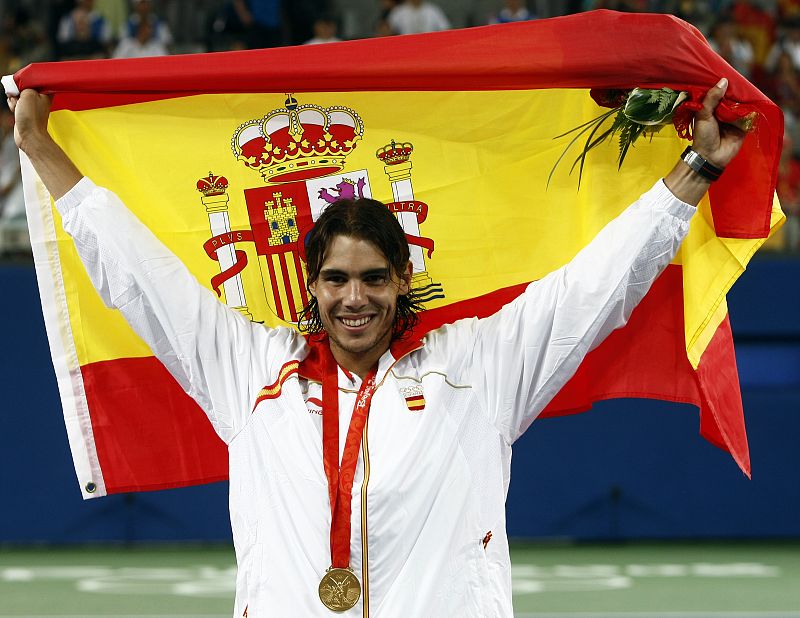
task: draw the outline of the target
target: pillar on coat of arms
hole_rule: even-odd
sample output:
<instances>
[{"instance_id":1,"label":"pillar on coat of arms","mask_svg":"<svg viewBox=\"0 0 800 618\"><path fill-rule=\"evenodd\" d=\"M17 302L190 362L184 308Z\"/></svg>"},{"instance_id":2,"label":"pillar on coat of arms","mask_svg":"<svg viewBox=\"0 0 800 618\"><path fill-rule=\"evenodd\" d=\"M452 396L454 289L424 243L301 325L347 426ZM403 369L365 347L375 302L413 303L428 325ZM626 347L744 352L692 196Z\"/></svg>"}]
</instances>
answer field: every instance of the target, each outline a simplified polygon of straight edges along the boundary
<instances>
[{"instance_id":1,"label":"pillar on coat of arms","mask_svg":"<svg viewBox=\"0 0 800 618\"><path fill-rule=\"evenodd\" d=\"M407 202L415 200L411 178L412 165L410 158L413 147L410 143L396 144L393 139L391 143L378 151L377 158L385 163L384 170L390 180L394 202ZM423 248L416 245L410 245L410 256L413 267L412 287L419 289L430 286L433 282L427 271ZM401 212L396 214L399 222L405 233L415 237L421 236L419 222L416 214L411 212Z\"/></svg>"},{"instance_id":2,"label":"pillar on coat of arms","mask_svg":"<svg viewBox=\"0 0 800 618\"><path fill-rule=\"evenodd\" d=\"M206 210L209 220L210 229L213 237L232 233L228 211L229 196L227 194L227 180L223 177L215 176L209 172L209 177L201 180L211 185L212 190L204 191L198 187L202 191L201 202ZM226 304L252 321L253 317L247 306L244 290L240 274L236 274L223 282L222 287L224 291ZM235 245L230 243L217 248L216 253L221 272L231 269L236 263ZM213 185L221 185L214 188Z\"/></svg>"}]
</instances>

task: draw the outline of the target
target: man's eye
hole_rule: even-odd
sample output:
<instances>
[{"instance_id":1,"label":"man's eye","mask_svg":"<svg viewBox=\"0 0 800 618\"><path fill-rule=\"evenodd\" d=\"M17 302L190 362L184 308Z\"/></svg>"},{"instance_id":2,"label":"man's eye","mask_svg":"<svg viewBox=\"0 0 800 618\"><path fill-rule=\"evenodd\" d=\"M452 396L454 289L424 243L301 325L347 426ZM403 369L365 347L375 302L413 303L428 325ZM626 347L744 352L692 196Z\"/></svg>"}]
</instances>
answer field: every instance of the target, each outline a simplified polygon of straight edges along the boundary
<instances>
[{"instance_id":1,"label":"man's eye","mask_svg":"<svg viewBox=\"0 0 800 618\"><path fill-rule=\"evenodd\" d=\"M382 285L386 283L386 275L370 275L365 278L365 283L373 285Z\"/></svg>"}]
</instances>

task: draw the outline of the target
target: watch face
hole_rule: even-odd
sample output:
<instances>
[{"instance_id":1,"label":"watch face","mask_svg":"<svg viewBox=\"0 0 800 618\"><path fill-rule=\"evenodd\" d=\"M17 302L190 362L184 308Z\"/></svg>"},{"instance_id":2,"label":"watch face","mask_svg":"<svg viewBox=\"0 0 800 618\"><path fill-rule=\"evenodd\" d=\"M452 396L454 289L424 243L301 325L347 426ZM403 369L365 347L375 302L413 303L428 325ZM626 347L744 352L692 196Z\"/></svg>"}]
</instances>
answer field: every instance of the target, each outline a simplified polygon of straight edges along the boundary
<instances>
[{"instance_id":1,"label":"watch face","mask_svg":"<svg viewBox=\"0 0 800 618\"><path fill-rule=\"evenodd\" d=\"M724 170L713 165L696 152L692 150L689 146L682 157L683 161L695 172L704 179L712 182L718 179Z\"/></svg>"}]
</instances>

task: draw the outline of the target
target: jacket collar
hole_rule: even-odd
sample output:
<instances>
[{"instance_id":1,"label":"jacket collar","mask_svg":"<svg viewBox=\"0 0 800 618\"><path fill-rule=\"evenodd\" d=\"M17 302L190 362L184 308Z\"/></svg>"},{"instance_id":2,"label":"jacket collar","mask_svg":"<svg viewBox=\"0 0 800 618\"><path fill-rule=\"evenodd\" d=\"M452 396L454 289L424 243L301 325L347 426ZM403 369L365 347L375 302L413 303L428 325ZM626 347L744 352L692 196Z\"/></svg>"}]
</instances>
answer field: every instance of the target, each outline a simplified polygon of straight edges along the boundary
<instances>
[{"instance_id":1,"label":"jacket collar","mask_svg":"<svg viewBox=\"0 0 800 618\"><path fill-rule=\"evenodd\" d=\"M327 333L323 332L314 334L304 335L308 351L306 357L300 361L298 372L301 377L312 381L321 382L324 375L325 360L329 347L329 339ZM410 353L424 346L424 341L412 334L402 339L396 339L391 342L390 347L380 358L378 374L375 379L380 383L388 370L400 359ZM349 372L341 367L346 376Z\"/></svg>"}]
</instances>

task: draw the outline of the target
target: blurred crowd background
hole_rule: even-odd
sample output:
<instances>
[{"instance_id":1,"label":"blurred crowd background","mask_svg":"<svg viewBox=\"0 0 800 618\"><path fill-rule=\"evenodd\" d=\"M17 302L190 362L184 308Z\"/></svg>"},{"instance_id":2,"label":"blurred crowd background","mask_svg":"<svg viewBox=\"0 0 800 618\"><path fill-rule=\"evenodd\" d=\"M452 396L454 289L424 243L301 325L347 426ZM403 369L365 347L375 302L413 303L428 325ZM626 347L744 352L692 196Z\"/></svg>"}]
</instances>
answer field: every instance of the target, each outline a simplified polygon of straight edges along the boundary
<instances>
[{"instance_id":1,"label":"blurred crowd background","mask_svg":"<svg viewBox=\"0 0 800 618\"><path fill-rule=\"evenodd\" d=\"M720 55L783 108L787 120L777 193L789 220L777 238L768 245L775 250L800 252L800 29L800 0L209 0L0 0L0 74L9 74L32 62L114 57L135 57L306 44L320 44L348 39L399 35L514 21L544 18L602 8L633 12L671 13L696 25ZM0 259L27 259L30 253L17 151L13 141L13 117L3 105L0 135Z\"/></svg>"}]
</instances>

